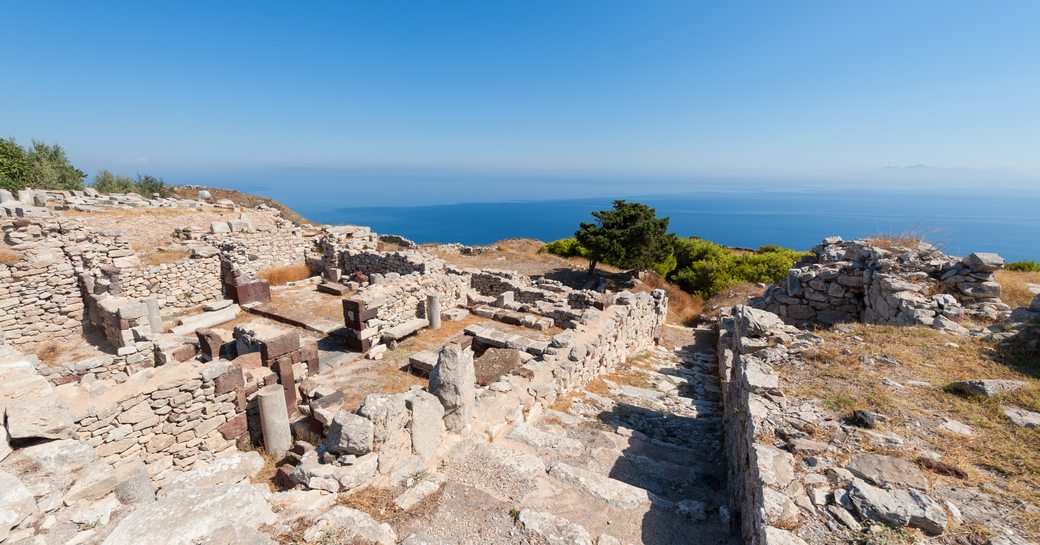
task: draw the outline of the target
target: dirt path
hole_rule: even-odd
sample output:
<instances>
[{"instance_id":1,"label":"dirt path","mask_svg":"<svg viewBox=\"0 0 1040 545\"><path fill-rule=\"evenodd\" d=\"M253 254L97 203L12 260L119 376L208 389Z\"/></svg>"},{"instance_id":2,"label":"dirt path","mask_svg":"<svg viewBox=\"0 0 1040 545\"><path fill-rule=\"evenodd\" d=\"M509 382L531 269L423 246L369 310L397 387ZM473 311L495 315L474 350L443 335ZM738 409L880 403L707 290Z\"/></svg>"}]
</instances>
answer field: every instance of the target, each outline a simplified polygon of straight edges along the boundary
<instances>
[{"instance_id":1,"label":"dirt path","mask_svg":"<svg viewBox=\"0 0 1040 545\"><path fill-rule=\"evenodd\" d=\"M660 347L640 354L625 371L597 381L526 422L518 422L491 441L472 437L457 445L438 475L431 478L445 482L438 493L422 504L422 510L399 520L396 530L401 537L418 534L428 543L487 544L623 544L666 545L686 543L735 544L740 540L731 533L726 503L725 465L721 452L719 391L709 331L670 327L669 340L679 348L673 350Z\"/></svg>"}]
</instances>

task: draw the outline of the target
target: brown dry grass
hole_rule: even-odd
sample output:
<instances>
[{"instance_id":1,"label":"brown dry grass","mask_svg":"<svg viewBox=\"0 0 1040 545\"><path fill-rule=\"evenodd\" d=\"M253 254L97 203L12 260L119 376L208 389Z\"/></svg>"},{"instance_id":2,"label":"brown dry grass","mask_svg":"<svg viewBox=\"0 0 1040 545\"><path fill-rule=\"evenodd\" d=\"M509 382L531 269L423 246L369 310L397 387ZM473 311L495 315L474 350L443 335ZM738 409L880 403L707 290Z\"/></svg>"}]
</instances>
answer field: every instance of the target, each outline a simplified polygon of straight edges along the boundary
<instances>
[{"instance_id":1,"label":"brown dry grass","mask_svg":"<svg viewBox=\"0 0 1040 545\"><path fill-rule=\"evenodd\" d=\"M1018 307L1028 307L1035 296L1025 284L1033 284L1040 285L1040 272L1020 272L1005 270L1000 270L995 273L997 283L1001 284L1002 290L1001 300L1013 308Z\"/></svg>"},{"instance_id":2,"label":"brown dry grass","mask_svg":"<svg viewBox=\"0 0 1040 545\"><path fill-rule=\"evenodd\" d=\"M171 263L185 259L190 255L189 249L179 247L166 247L162 246L156 247L134 242L131 246L137 253L142 265L147 266L152 266Z\"/></svg>"},{"instance_id":3,"label":"brown dry grass","mask_svg":"<svg viewBox=\"0 0 1040 545\"><path fill-rule=\"evenodd\" d=\"M928 447L944 453L941 462L965 471L971 484L986 486L1009 499L1021 498L1040 506L1040 431L1016 427L1002 415L1001 404L1011 404L1040 412L1040 362L999 353L989 341L949 337L929 328L856 325L851 326L860 343L838 330L820 331L827 343L807 355L808 365L781 369L785 380L793 385L787 392L796 397L822 399L821 405L842 415L856 409L867 409L887 415L892 420L881 426L903 437L918 436ZM1024 380L1031 384L1027 388L990 399L966 398L949 392L944 388L953 381L979 378ZM938 432L937 427L946 417L970 425L976 434L966 437ZM1015 514L1030 531L1040 532L1040 515L1022 510ZM910 379L930 382L928 387L908 386L902 390L894 390L882 384L884 377L905 385ZM885 355L899 361L897 365L864 362L864 356L874 357ZM963 481L932 473L933 480L947 480L963 487ZM895 454L913 456L905 451Z\"/></svg>"},{"instance_id":4,"label":"brown dry grass","mask_svg":"<svg viewBox=\"0 0 1040 545\"><path fill-rule=\"evenodd\" d=\"M340 505L366 513L379 521L388 521L402 512L393 502L396 495L392 490L374 487L368 487L346 494L341 494L335 504Z\"/></svg>"},{"instance_id":5,"label":"brown dry grass","mask_svg":"<svg viewBox=\"0 0 1040 545\"><path fill-rule=\"evenodd\" d=\"M765 290L757 284L753 283L744 283L733 286L722 291L712 297L704 303L704 310L700 316L700 322L716 322L721 309L731 307L737 305L746 304L751 297L761 296Z\"/></svg>"},{"instance_id":6,"label":"brown dry grass","mask_svg":"<svg viewBox=\"0 0 1040 545\"><path fill-rule=\"evenodd\" d=\"M68 347L57 341L50 340L44 343L34 352L41 362L48 365L53 365L59 362L61 356Z\"/></svg>"},{"instance_id":7,"label":"brown dry grass","mask_svg":"<svg viewBox=\"0 0 1040 545\"><path fill-rule=\"evenodd\" d=\"M270 285L275 286L282 285L307 279L316 274L307 263L298 263L296 264L271 268L259 271L257 276L261 279L268 281Z\"/></svg>"},{"instance_id":8,"label":"brown dry grass","mask_svg":"<svg viewBox=\"0 0 1040 545\"><path fill-rule=\"evenodd\" d=\"M923 236L919 234L911 232L906 233L892 234L877 234L866 237L867 242L876 247L887 250L891 250L898 247L907 248L913 248L919 245L923 240Z\"/></svg>"},{"instance_id":9,"label":"brown dry grass","mask_svg":"<svg viewBox=\"0 0 1040 545\"><path fill-rule=\"evenodd\" d=\"M0 264L9 265L15 264L21 261L23 257L21 253L10 248L0 247Z\"/></svg>"},{"instance_id":10,"label":"brown dry grass","mask_svg":"<svg viewBox=\"0 0 1040 545\"><path fill-rule=\"evenodd\" d=\"M663 289L667 295L669 305L667 323L683 325L695 325L704 309L704 300L700 297L684 291L676 285L665 280L656 274L652 273L645 273L642 284L638 287L638 291L651 291L655 289Z\"/></svg>"}]
</instances>

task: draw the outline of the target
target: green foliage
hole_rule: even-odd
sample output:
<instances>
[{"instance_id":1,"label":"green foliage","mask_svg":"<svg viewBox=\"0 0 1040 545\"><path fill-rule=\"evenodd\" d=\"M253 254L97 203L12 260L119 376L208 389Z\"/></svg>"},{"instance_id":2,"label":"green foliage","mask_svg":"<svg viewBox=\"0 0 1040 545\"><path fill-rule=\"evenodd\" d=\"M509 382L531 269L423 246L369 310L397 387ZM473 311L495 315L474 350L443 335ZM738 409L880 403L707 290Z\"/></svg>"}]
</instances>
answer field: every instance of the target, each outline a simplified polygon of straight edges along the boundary
<instances>
[{"instance_id":1,"label":"green foliage","mask_svg":"<svg viewBox=\"0 0 1040 545\"><path fill-rule=\"evenodd\" d=\"M1012 262L1006 265L1007 270L1018 272L1040 272L1040 262L1033 260L1026 260L1022 261Z\"/></svg>"},{"instance_id":2,"label":"green foliage","mask_svg":"<svg viewBox=\"0 0 1040 545\"><path fill-rule=\"evenodd\" d=\"M147 197L157 194L163 197L171 195L173 191L171 186L166 185L162 179L147 175L138 175L136 180L123 176L116 175L106 170L101 170L94 178L92 185L97 191L104 193L137 193Z\"/></svg>"},{"instance_id":3,"label":"green foliage","mask_svg":"<svg viewBox=\"0 0 1040 545\"><path fill-rule=\"evenodd\" d=\"M677 265L677 259L673 251L665 260L654 265L654 271L663 278L665 277L675 269Z\"/></svg>"},{"instance_id":4,"label":"green foliage","mask_svg":"<svg viewBox=\"0 0 1040 545\"><path fill-rule=\"evenodd\" d=\"M561 239L545 244L539 251L563 257L588 257L588 252L574 237Z\"/></svg>"},{"instance_id":5,"label":"green foliage","mask_svg":"<svg viewBox=\"0 0 1040 545\"><path fill-rule=\"evenodd\" d=\"M25 188L27 182L30 178L30 165L24 149L12 138L0 139L0 189L15 191Z\"/></svg>"},{"instance_id":6,"label":"green foliage","mask_svg":"<svg viewBox=\"0 0 1040 545\"><path fill-rule=\"evenodd\" d=\"M684 290L708 298L728 288L741 283L750 282L777 283L783 279L794 262L802 258L806 253L774 246L763 246L758 252L739 255L733 251L712 242L697 238L676 238L674 242L674 252L677 259L677 267L667 278Z\"/></svg>"},{"instance_id":7,"label":"green foliage","mask_svg":"<svg viewBox=\"0 0 1040 545\"><path fill-rule=\"evenodd\" d=\"M61 146L56 144L50 145L34 139L31 149L27 151L12 138L0 140L0 188L12 191L28 188L34 188L54 190L74 190L83 188L84 173L73 166Z\"/></svg>"},{"instance_id":8,"label":"green foliage","mask_svg":"<svg viewBox=\"0 0 1040 545\"><path fill-rule=\"evenodd\" d=\"M672 250L671 236L667 234L669 218L657 218L655 210L641 203L630 203L623 200L615 200L612 210L604 210L592 213L596 221L592 223L581 223L575 237L582 247L588 249L589 268L590 272L594 271L597 263L601 261L625 268L648 270L667 259Z\"/></svg>"},{"instance_id":9,"label":"green foliage","mask_svg":"<svg viewBox=\"0 0 1040 545\"><path fill-rule=\"evenodd\" d=\"M29 187L52 190L77 190L83 188L84 173L73 166L59 144L49 145L41 141L33 140L33 148L28 152L27 157L30 167L30 174L28 183Z\"/></svg>"}]
</instances>

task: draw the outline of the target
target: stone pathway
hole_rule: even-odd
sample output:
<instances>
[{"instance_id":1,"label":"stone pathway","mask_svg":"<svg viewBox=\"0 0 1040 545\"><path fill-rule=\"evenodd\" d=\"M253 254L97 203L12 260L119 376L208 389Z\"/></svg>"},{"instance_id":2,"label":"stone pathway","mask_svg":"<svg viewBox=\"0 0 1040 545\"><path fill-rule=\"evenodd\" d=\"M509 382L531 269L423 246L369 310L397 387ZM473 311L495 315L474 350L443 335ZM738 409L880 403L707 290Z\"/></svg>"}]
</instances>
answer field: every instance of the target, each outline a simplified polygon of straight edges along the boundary
<instances>
[{"instance_id":1,"label":"stone pathway","mask_svg":"<svg viewBox=\"0 0 1040 545\"><path fill-rule=\"evenodd\" d=\"M405 517L395 530L401 538L417 533L415 543L514 544L737 544L740 540L731 532L726 502L725 467L720 441L720 391L710 344L694 345L694 330L671 328L685 347L674 352L660 347L641 354L636 365L620 375L625 381L601 380L523 422L517 422L491 440L471 436L456 446L436 478L445 482L414 517Z\"/></svg>"}]
</instances>

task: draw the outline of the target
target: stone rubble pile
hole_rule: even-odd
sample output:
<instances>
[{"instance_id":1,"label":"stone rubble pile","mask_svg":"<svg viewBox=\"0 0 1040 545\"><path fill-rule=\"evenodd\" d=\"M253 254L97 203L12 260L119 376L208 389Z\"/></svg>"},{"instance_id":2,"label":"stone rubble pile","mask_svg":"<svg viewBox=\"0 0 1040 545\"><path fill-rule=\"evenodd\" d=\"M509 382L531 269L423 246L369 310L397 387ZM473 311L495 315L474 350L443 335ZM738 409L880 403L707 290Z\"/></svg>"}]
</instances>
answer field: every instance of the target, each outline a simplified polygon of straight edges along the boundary
<instances>
[{"instance_id":1,"label":"stone rubble pile","mask_svg":"<svg viewBox=\"0 0 1040 545\"><path fill-rule=\"evenodd\" d=\"M954 320L963 317L996 320L1007 316L1010 308L1000 301L1001 288L992 274L1004 266L1004 260L995 254L974 253L962 259L945 255L932 245L921 242L905 247L881 248L863 240L847 241L832 236L813 248L809 257L795 265L781 284L769 288L755 306L771 311L794 324L832 324L847 322L899 325L924 325L958 333L968 332Z\"/></svg>"}]
</instances>

